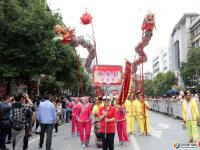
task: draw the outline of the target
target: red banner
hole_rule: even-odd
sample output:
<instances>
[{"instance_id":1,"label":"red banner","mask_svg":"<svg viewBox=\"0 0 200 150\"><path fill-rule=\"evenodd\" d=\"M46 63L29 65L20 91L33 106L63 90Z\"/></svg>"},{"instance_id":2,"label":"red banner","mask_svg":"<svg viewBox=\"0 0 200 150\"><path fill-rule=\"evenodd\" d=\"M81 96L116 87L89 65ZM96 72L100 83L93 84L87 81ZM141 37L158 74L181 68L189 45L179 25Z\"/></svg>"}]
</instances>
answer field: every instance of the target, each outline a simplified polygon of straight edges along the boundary
<instances>
[{"instance_id":1,"label":"red banner","mask_svg":"<svg viewBox=\"0 0 200 150\"><path fill-rule=\"evenodd\" d=\"M113 90L111 91L113 96L115 96L119 94L118 90Z\"/></svg>"},{"instance_id":2,"label":"red banner","mask_svg":"<svg viewBox=\"0 0 200 150\"><path fill-rule=\"evenodd\" d=\"M114 85L121 85L122 79L122 66L116 66L112 65L114 66L108 65L97 65L93 67L93 84L97 86Z\"/></svg>"},{"instance_id":3,"label":"red banner","mask_svg":"<svg viewBox=\"0 0 200 150\"><path fill-rule=\"evenodd\" d=\"M119 98L119 104L122 105L125 101L128 95L129 89L131 78L131 70L132 66L130 62L126 61L125 74L125 76L121 91Z\"/></svg>"}]
</instances>

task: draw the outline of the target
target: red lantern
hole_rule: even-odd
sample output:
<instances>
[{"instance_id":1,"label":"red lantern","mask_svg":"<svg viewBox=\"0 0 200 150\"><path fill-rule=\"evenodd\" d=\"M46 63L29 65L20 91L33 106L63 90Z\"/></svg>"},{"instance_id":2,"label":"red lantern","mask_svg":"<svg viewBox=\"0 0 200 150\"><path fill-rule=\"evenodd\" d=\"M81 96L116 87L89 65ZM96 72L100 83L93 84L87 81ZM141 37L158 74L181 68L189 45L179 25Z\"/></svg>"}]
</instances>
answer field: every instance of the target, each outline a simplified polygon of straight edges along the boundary
<instances>
[{"instance_id":1,"label":"red lantern","mask_svg":"<svg viewBox=\"0 0 200 150\"><path fill-rule=\"evenodd\" d=\"M88 24L92 23L92 18L89 12L86 11L82 16L80 19L81 19L81 23L84 25L88 25Z\"/></svg>"}]
</instances>

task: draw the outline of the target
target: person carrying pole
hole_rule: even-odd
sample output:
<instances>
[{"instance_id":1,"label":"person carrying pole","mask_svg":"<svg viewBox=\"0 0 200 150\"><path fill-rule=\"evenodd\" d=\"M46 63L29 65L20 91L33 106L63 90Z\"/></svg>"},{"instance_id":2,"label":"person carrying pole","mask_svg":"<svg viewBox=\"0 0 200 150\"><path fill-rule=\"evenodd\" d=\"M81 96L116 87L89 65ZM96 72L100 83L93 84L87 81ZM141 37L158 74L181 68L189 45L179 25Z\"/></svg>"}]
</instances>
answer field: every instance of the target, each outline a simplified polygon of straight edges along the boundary
<instances>
[{"instance_id":1,"label":"person carrying pole","mask_svg":"<svg viewBox=\"0 0 200 150\"><path fill-rule=\"evenodd\" d=\"M122 145L128 146L128 140L129 142L128 137L127 131L126 116L126 109L124 105L123 103L123 105L119 105L119 100L117 100L116 105L116 120L117 130L119 141L119 146L124 146Z\"/></svg>"},{"instance_id":2,"label":"person carrying pole","mask_svg":"<svg viewBox=\"0 0 200 150\"><path fill-rule=\"evenodd\" d=\"M127 127L127 131L129 135L134 135L135 133L134 134L134 129L136 117L136 105L138 101L138 99L137 101L132 93L130 96L129 94L128 101L127 99L125 103L126 113Z\"/></svg>"},{"instance_id":3,"label":"person carrying pole","mask_svg":"<svg viewBox=\"0 0 200 150\"><path fill-rule=\"evenodd\" d=\"M107 150L109 147L109 150L114 150L114 144L115 128L115 109L112 105L111 107L110 98L109 96L103 96L104 106L100 108L98 113L100 124L100 130L102 141L102 148L103 150Z\"/></svg>"},{"instance_id":4,"label":"person carrying pole","mask_svg":"<svg viewBox=\"0 0 200 150\"><path fill-rule=\"evenodd\" d=\"M138 92L137 95L139 100L136 106L136 112L138 121L139 131L140 132L139 135L145 135L145 134L149 136L150 136L150 132L149 117L149 106L148 102L144 99L143 98L140 92Z\"/></svg>"}]
</instances>

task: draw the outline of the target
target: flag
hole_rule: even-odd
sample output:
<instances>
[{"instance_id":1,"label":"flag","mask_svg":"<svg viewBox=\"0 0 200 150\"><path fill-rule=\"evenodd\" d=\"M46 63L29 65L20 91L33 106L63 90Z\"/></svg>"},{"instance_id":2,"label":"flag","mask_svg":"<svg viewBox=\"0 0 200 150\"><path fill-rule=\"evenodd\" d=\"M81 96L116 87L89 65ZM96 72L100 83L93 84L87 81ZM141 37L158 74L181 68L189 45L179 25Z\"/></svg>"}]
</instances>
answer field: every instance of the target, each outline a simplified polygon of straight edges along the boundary
<instances>
[{"instance_id":1,"label":"flag","mask_svg":"<svg viewBox=\"0 0 200 150\"><path fill-rule=\"evenodd\" d=\"M121 104L125 103L125 101L127 97L129 92L129 88L131 79L131 70L132 66L130 62L128 61L126 61L125 72L124 80L121 91L119 98L119 105L123 105Z\"/></svg>"}]
</instances>

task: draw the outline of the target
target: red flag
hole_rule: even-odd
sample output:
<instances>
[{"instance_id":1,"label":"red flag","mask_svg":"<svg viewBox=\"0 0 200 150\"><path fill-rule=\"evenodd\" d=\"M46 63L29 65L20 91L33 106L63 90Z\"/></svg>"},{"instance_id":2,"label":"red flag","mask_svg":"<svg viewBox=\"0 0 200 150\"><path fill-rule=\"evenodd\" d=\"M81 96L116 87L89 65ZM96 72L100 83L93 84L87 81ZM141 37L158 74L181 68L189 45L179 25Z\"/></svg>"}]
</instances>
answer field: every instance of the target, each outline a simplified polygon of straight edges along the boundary
<instances>
[{"instance_id":1,"label":"red flag","mask_svg":"<svg viewBox=\"0 0 200 150\"><path fill-rule=\"evenodd\" d=\"M131 65L132 66L130 62L126 61L125 74L124 80L121 91L119 98L119 105L123 105L121 104L125 103L125 101L128 95L129 91L130 82L131 78L131 67L132 69Z\"/></svg>"}]
</instances>

